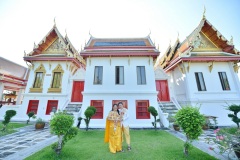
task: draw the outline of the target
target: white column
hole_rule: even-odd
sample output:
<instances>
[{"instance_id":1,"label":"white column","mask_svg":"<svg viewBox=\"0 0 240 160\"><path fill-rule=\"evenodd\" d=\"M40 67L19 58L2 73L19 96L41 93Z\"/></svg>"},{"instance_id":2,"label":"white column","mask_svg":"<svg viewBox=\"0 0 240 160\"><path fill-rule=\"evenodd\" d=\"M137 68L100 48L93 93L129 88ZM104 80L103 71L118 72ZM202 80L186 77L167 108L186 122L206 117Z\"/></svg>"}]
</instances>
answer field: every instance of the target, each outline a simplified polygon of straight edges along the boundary
<instances>
[{"instance_id":1,"label":"white column","mask_svg":"<svg viewBox=\"0 0 240 160\"><path fill-rule=\"evenodd\" d=\"M19 105L21 103L23 90L21 89L16 93L17 95L16 105Z\"/></svg>"},{"instance_id":2,"label":"white column","mask_svg":"<svg viewBox=\"0 0 240 160\"><path fill-rule=\"evenodd\" d=\"M0 101L2 101L3 95L4 85L1 81L0 83Z\"/></svg>"}]
</instances>

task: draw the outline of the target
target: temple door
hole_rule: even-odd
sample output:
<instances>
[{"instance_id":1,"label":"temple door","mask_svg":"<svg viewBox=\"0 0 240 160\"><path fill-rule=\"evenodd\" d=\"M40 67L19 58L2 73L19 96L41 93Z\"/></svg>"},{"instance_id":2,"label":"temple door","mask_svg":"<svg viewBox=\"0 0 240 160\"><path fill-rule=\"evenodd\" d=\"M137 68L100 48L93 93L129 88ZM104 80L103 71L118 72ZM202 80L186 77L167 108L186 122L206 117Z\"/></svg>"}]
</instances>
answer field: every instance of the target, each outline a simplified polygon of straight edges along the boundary
<instances>
[{"instance_id":1,"label":"temple door","mask_svg":"<svg viewBox=\"0 0 240 160\"><path fill-rule=\"evenodd\" d=\"M157 94L158 100L159 101L170 101L169 93L168 84L167 80L156 80L156 89L158 92L158 96Z\"/></svg>"},{"instance_id":2,"label":"temple door","mask_svg":"<svg viewBox=\"0 0 240 160\"><path fill-rule=\"evenodd\" d=\"M83 90L84 92L84 81L74 81L73 84L72 95L71 102L82 102L83 97L82 92Z\"/></svg>"}]
</instances>

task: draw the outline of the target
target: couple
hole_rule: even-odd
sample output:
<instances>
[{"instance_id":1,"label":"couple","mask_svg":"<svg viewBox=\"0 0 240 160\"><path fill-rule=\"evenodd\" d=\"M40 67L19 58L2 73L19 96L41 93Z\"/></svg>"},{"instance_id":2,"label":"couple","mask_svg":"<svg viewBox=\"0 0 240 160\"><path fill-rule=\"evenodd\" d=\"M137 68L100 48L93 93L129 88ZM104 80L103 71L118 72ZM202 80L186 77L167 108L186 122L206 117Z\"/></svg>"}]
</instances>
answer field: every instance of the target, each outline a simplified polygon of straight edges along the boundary
<instances>
[{"instance_id":1,"label":"couple","mask_svg":"<svg viewBox=\"0 0 240 160\"><path fill-rule=\"evenodd\" d=\"M128 144L128 148L129 152L131 150L130 141L129 127L128 120L128 111L127 109L123 107L123 103L121 102L117 103L119 104L113 104L112 109L113 110L109 112L106 122L105 138L105 142L109 142L109 146L110 152L114 153L119 152L123 152L122 145L123 137L122 137L124 132L125 136L126 142Z\"/></svg>"}]
</instances>

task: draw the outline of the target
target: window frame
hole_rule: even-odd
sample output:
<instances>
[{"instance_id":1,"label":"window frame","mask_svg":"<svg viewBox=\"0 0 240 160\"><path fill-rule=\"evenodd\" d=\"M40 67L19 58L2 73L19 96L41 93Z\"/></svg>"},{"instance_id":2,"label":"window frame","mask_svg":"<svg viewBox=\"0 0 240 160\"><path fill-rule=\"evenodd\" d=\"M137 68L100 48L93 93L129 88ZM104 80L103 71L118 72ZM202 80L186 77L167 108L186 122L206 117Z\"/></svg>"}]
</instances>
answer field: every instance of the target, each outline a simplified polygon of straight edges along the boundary
<instances>
[{"instance_id":1,"label":"window frame","mask_svg":"<svg viewBox=\"0 0 240 160\"><path fill-rule=\"evenodd\" d=\"M30 112L34 112L36 115L38 111L39 101L40 100L29 100L27 111L26 115L27 114ZM33 103L38 103L35 105L33 105ZM34 109L31 108L34 107ZM36 110L35 108L36 106Z\"/></svg>"},{"instance_id":2,"label":"window frame","mask_svg":"<svg viewBox=\"0 0 240 160\"><path fill-rule=\"evenodd\" d=\"M136 67L137 77L137 84L140 85L146 85L147 84L146 79L146 71L145 66L138 66ZM144 72L144 76L143 74Z\"/></svg>"},{"instance_id":3,"label":"window frame","mask_svg":"<svg viewBox=\"0 0 240 160\"><path fill-rule=\"evenodd\" d=\"M223 91L230 91L231 90L229 82L227 76L226 72L218 72L219 78L222 88ZM224 79L224 75L225 77L227 79Z\"/></svg>"},{"instance_id":4,"label":"window frame","mask_svg":"<svg viewBox=\"0 0 240 160\"><path fill-rule=\"evenodd\" d=\"M195 72L195 77L197 85L198 91L207 91L204 79L203 74L202 72ZM201 77L199 77L200 74ZM203 87L205 88L202 88Z\"/></svg>"},{"instance_id":5,"label":"window frame","mask_svg":"<svg viewBox=\"0 0 240 160\"><path fill-rule=\"evenodd\" d=\"M43 90L43 84L46 71L44 65L42 64L40 64L38 68L34 71L35 73L34 80L31 88L29 88L29 92L41 93ZM41 79L42 77L41 81L40 81L38 86L36 86L37 77L38 73L42 73Z\"/></svg>"},{"instance_id":6,"label":"window frame","mask_svg":"<svg viewBox=\"0 0 240 160\"><path fill-rule=\"evenodd\" d=\"M58 108L58 102L60 101L56 100L48 100L47 103L46 112L45 113L46 115L50 115L51 111L52 111L53 107L57 107L55 108L57 112ZM52 102L57 103L57 106L55 106L51 105Z\"/></svg>"},{"instance_id":7,"label":"window frame","mask_svg":"<svg viewBox=\"0 0 240 160\"><path fill-rule=\"evenodd\" d=\"M148 111L148 107L150 106L149 101L150 100L136 100L136 119L150 119L150 113ZM138 103L140 102L146 102L147 104L147 106L139 106ZM145 111L141 111L137 110L141 107L142 108L146 108L146 110ZM144 116L138 114L141 113L146 113L146 115Z\"/></svg>"},{"instance_id":8,"label":"window frame","mask_svg":"<svg viewBox=\"0 0 240 160\"><path fill-rule=\"evenodd\" d=\"M90 118L93 119L103 119L104 111L104 100L91 100L90 102L90 106L93 106L97 109L96 110L96 114L94 115ZM95 102L101 102L102 104L102 106L94 106L94 103ZM98 113L100 113L100 115L97 114ZM99 110L100 108L100 112Z\"/></svg>"},{"instance_id":9,"label":"window frame","mask_svg":"<svg viewBox=\"0 0 240 160\"><path fill-rule=\"evenodd\" d=\"M102 85L103 83L103 66L96 66L94 67L94 71L93 84L96 85ZM96 76L101 74L101 80L95 80L98 78ZM100 69L101 67L101 70L99 70ZM97 69L98 67L98 70Z\"/></svg>"},{"instance_id":10,"label":"window frame","mask_svg":"<svg viewBox=\"0 0 240 160\"><path fill-rule=\"evenodd\" d=\"M124 85L124 66L115 66L115 84L118 85ZM122 72L119 70L121 70L122 67ZM121 80L122 78L122 82L121 84ZM118 69L118 73L117 71ZM122 73L122 76L121 74Z\"/></svg>"},{"instance_id":11,"label":"window frame","mask_svg":"<svg viewBox=\"0 0 240 160\"><path fill-rule=\"evenodd\" d=\"M50 87L48 89L48 93L61 93L62 89L62 82L64 71L62 68L62 67L59 63L52 72L52 79L50 85ZM60 73L60 76L58 81L59 85L58 87L53 88L54 83L55 79L54 76L55 78L55 73Z\"/></svg>"}]
</instances>

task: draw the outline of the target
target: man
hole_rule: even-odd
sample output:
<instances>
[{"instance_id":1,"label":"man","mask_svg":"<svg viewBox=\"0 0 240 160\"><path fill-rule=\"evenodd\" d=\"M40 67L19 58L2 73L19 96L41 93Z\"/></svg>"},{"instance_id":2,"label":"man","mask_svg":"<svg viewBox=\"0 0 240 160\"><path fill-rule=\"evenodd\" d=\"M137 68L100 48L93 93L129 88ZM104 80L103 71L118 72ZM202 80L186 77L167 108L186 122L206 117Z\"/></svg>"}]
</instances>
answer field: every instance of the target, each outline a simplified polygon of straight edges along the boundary
<instances>
[{"instance_id":1,"label":"man","mask_svg":"<svg viewBox=\"0 0 240 160\"><path fill-rule=\"evenodd\" d=\"M123 103L121 102L119 102L118 105L119 110L120 114L122 117L122 126L123 132L125 136L126 142L128 146L128 150L130 151L131 150L130 141L129 126L128 120L129 120L128 110L127 109L123 107Z\"/></svg>"}]
</instances>

